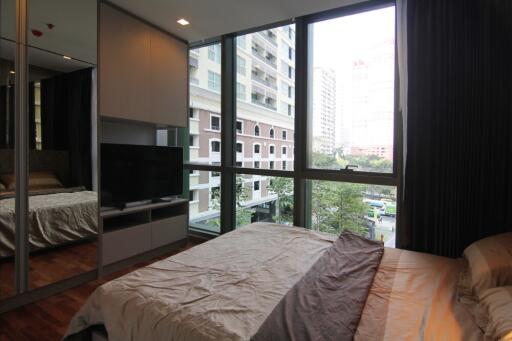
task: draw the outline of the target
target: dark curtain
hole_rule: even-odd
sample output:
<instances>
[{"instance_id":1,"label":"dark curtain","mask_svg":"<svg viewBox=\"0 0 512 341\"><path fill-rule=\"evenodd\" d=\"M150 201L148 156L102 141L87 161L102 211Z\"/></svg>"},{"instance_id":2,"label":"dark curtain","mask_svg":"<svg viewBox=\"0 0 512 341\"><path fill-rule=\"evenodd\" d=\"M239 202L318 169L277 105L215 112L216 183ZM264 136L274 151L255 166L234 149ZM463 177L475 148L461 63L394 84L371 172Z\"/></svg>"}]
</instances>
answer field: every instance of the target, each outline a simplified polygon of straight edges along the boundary
<instances>
[{"instance_id":1,"label":"dark curtain","mask_svg":"<svg viewBox=\"0 0 512 341\"><path fill-rule=\"evenodd\" d=\"M460 256L464 248L474 241L489 235L512 230L512 0L408 0L408 93L407 154L404 184L404 214L405 230L398 246L418 251L453 257Z\"/></svg>"},{"instance_id":2,"label":"dark curtain","mask_svg":"<svg viewBox=\"0 0 512 341\"><path fill-rule=\"evenodd\" d=\"M14 129L14 122L15 118L14 107L14 86L0 86L0 148L14 149L15 140Z\"/></svg>"},{"instance_id":3,"label":"dark curtain","mask_svg":"<svg viewBox=\"0 0 512 341\"><path fill-rule=\"evenodd\" d=\"M70 186L84 186L90 189L92 185L91 135L91 101L92 69L84 69L41 81L42 150L65 150L69 151L70 169Z\"/></svg>"},{"instance_id":4,"label":"dark curtain","mask_svg":"<svg viewBox=\"0 0 512 341\"><path fill-rule=\"evenodd\" d=\"M7 137L8 114L7 101L7 86L0 86L0 149L6 148L8 144Z\"/></svg>"},{"instance_id":5,"label":"dark curtain","mask_svg":"<svg viewBox=\"0 0 512 341\"><path fill-rule=\"evenodd\" d=\"M35 110L35 86L33 82L30 82L29 85L28 97L29 99L28 113L29 121L29 148L31 149L35 149L36 147L36 133Z\"/></svg>"}]
</instances>

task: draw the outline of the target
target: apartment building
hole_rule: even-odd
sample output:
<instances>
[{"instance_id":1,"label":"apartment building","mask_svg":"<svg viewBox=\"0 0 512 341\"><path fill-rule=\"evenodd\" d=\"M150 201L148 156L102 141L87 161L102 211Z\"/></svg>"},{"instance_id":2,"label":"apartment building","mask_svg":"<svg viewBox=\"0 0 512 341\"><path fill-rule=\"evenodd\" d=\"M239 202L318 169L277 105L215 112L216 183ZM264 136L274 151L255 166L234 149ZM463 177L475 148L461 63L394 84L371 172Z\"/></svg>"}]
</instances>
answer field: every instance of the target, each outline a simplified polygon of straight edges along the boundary
<instances>
[{"instance_id":1,"label":"apartment building","mask_svg":"<svg viewBox=\"0 0 512 341\"><path fill-rule=\"evenodd\" d=\"M294 24L237 37L236 77L237 77L236 163L237 167L283 170L292 170L294 160L295 80L295 37ZM221 53L220 44L214 44L209 46L190 50L189 58L190 88L189 138L190 152L190 162L211 165L220 165L221 137L221 113L220 100L221 78ZM195 171L190 176L190 211L191 223L206 229L215 228L219 215L220 176L217 172ZM250 208L254 212L251 221L270 220L277 210L276 203L277 197L268 187L271 179L265 176L249 175L239 175L239 181L244 184L240 190L244 193L238 206Z\"/></svg>"},{"instance_id":2,"label":"apartment building","mask_svg":"<svg viewBox=\"0 0 512 341\"><path fill-rule=\"evenodd\" d=\"M334 153L336 141L336 74L334 70L330 68L320 67L315 67L313 71L313 82L317 85L313 87L313 114L315 118L313 122L313 150L319 153L332 155Z\"/></svg>"}]
</instances>

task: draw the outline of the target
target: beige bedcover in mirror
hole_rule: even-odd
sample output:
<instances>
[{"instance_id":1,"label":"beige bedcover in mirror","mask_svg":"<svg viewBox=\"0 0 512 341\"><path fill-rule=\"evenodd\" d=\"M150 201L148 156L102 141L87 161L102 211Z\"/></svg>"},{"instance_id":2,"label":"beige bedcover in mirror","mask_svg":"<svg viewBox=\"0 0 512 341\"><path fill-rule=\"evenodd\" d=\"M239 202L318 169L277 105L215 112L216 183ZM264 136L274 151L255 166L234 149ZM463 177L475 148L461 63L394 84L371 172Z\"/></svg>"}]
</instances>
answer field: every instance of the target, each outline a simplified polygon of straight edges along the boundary
<instances>
[{"instance_id":1,"label":"beige bedcover in mirror","mask_svg":"<svg viewBox=\"0 0 512 341\"><path fill-rule=\"evenodd\" d=\"M72 334L95 324L104 324L111 340L249 340L284 295L306 272L331 244L334 237L303 229L273 224L258 223L247 226L107 283L95 291L71 322L68 334ZM450 340L475 340L483 337L471 318L455 300L454 283L461 264L456 260L391 249L386 249L374 282L356 335L358 340L419 340L423 339Z\"/></svg>"}]
</instances>

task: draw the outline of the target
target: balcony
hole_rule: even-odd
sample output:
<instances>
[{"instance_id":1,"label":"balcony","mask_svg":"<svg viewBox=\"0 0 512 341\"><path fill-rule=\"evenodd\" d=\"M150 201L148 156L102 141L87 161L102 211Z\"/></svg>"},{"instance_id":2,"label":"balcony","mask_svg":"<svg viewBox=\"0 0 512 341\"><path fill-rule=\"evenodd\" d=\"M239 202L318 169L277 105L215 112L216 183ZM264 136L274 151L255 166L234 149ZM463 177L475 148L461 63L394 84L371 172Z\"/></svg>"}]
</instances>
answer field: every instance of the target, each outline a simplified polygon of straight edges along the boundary
<instances>
[{"instance_id":1,"label":"balcony","mask_svg":"<svg viewBox=\"0 0 512 341\"><path fill-rule=\"evenodd\" d=\"M271 110L276 111L277 109L275 102L269 103L260 96L258 96L253 93L251 97L251 99L252 103L266 108Z\"/></svg>"},{"instance_id":2,"label":"balcony","mask_svg":"<svg viewBox=\"0 0 512 341\"><path fill-rule=\"evenodd\" d=\"M253 45L252 49L252 53L255 57L264 62L272 67L272 68L277 69L277 65L275 56L268 52L267 51L265 55L265 51L262 48L257 45Z\"/></svg>"},{"instance_id":3,"label":"balcony","mask_svg":"<svg viewBox=\"0 0 512 341\"><path fill-rule=\"evenodd\" d=\"M190 53L189 60L189 65L194 68L198 68L199 64L198 59L198 57L191 54Z\"/></svg>"},{"instance_id":4,"label":"balcony","mask_svg":"<svg viewBox=\"0 0 512 341\"><path fill-rule=\"evenodd\" d=\"M199 79L195 77L190 76L192 77L189 78L189 82L191 85L195 85L198 86L199 84Z\"/></svg>"},{"instance_id":5,"label":"balcony","mask_svg":"<svg viewBox=\"0 0 512 341\"><path fill-rule=\"evenodd\" d=\"M259 34L261 36L268 42L277 47L277 37L275 33L270 30L265 30L267 31L260 31Z\"/></svg>"},{"instance_id":6,"label":"balcony","mask_svg":"<svg viewBox=\"0 0 512 341\"><path fill-rule=\"evenodd\" d=\"M262 77L256 73L252 72L252 80L253 80L260 83L261 84L271 88L275 90L277 90L277 85L275 80L273 81L266 79Z\"/></svg>"}]
</instances>

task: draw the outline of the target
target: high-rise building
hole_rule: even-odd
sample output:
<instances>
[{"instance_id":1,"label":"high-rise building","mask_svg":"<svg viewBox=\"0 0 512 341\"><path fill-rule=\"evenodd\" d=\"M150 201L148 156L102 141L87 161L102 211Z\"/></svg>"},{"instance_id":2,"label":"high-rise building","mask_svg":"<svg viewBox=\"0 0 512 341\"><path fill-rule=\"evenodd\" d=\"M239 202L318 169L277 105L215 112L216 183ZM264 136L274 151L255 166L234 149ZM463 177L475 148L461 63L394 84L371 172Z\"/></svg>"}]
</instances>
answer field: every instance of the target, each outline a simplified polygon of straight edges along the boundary
<instances>
[{"instance_id":1,"label":"high-rise building","mask_svg":"<svg viewBox=\"0 0 512 341\"><path fill-rule=\"evenodd\" d=\"M373 45L363 53L365 57L354 59L352 66L352 91L350 100L352 111L351 142L350 150L353 155L376 155L391 160L393 153L393 126L394 78L389 76L389 70L394 69L394 39L389 39Z\"/></svg>"},{"instance_id":2,"label":"high-rise building","mask_svg":"<svg viewBox=\"0 0 512 341\"><path fill-rule=\"evenodd\" d=\"M336 137L336 75L335 71L329 68L319 67L315 67L313 71L313 81L315 85L313 88L313 117L315 118L313 122L313 151L324 154L333 154L335 149Z\"/></svg>"},{"instance_id":3,"label":"high-rise building","mask_svg":"<svg viewBox=\"0 0 512 341\"><path fill-rule=\"evenodd\" d=\"M236 162L239 167L284 170L292 170L294 159L295 73L295 31L294 24L237 37L236 82L237 91L236 150ZM190 138L190 162L220 166L221 134L221 109L220 105L221 77L221 47L219 43L205 47L191 50L189 55L190 77L190 122L189 126ZM213 172L197 171L190 174L190 216L192 225L208 228L208 224L219 218L218 196L220 192L220 174ZM254 213L251 220L255 221L271 219L276 210L277 195L268 190L269 178L264 176L249 175L237 176L243 183L244 196L240 206L251 208Z\"/></svg>"}]
</instances>

